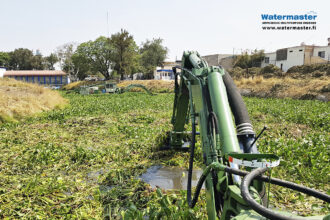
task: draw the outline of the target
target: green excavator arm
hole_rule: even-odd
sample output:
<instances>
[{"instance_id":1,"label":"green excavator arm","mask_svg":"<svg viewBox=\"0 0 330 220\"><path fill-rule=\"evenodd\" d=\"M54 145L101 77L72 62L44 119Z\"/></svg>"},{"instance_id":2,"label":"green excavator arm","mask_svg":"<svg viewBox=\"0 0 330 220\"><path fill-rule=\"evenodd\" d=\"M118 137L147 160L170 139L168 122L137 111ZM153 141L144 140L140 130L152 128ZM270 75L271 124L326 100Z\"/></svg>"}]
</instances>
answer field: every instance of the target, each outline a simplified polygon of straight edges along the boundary
<instances>
[{"instance_id":1,"label":"green excavator arm","mask_svg":"<svg viewBox=\"0 0 330 220\"><path fill-rule=\"evenodd\" d=\"M247 219L301 219L301 217L294 216L290 213L280 213L266 209L267 201L264 181L294 189L309 194L329 202L329 196L308 188L274 178L270 179L260 175L271 168L279 165L279 158L275 155L259 153L255 143L257 139L243 101L230 77L223 68L215 66L208 66L207 62L196 52L187 52L183 54L181 66L173 68L175 75L175 93L172 119L173 129L170 135L170 145L177 150L184 145L185 126L190 118L191 128L191 136L187 196L189 206L193 208L198 199L198 195L203 184L205 184L208 219L219 219L223 220L232 219L240 220ZM192 197L191 175L193 167L195 144L196 140L195 135L200 135L204 169L203 173L197 185L194 196ZM314 217L320 219L326 219L330 216Z\"/></svg>"}]
</instances>

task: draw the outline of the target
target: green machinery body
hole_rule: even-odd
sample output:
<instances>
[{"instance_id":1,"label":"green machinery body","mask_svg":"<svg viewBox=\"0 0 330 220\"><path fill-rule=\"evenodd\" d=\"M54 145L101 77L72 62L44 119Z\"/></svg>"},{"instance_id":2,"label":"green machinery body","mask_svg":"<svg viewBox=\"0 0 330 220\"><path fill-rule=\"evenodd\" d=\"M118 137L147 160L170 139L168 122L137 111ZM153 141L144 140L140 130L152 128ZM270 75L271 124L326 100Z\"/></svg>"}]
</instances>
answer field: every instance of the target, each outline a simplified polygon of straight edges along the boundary
<instances>
[{"instance_id":1,"label":"green machinery body","mask_svg":"<svg viewBox=\"0 0 330 220\"><path fill-rule=\"evenodd\" d=\"M243 159L251 163L269 160L280 159L274 155L266 154L260 154L256 151L247 153L243 151L238 139L237 131L228 99L226 88L223 79L225 72L221 67L209 66L200 56L197 52L184 52L182 60L182 67L173 68L176 75L175 82L175 96L172 120L173 128L170 139L171 146L178 149L182 147L185 134L184 128L190 117L193 135L197 134L195 126L198 124L204 163L204 180L200 180L197 187L205 182L208 219L267 219L252 209L250 204L242 197L241 187L242 183L242 177L226 171L229 170L239 170L241 166L230 162L230 158ZM248 190L258 204L265 206L264 198L261 195L265 189L264 182L260 180L253 180ZM195 201L190 201L190 192L188 192L188 201L191 208L196 201L196 194L194 197ZM295 217L284 213L283 216L288 216L288 219L295 219ZM316 219L325 219L329 217L319 217ZM249 172L253 168L247 168ZM195 142L194 137L191 142Z\"/></svg>"}]
</instances>

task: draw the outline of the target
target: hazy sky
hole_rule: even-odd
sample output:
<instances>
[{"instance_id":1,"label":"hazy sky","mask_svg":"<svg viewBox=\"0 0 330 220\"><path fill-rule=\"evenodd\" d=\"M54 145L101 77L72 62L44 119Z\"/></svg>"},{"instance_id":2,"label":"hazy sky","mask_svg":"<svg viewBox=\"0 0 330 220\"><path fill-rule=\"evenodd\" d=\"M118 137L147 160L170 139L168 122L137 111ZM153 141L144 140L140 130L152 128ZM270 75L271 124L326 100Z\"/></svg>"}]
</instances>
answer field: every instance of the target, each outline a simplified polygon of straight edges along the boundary
<instances>
[{"instance_id":1,"label":"hazy sky","mask_svg":"<svg viewBox=\"0 0 330 220\"><path fill-rule=\"evenodd\" d=\"M110 35L119 31L123 28L129 31L134 37L138 45L147 39L158 38L164 39L164 45L169 48L169 59L181 58L183 50L197 50L203 55L219 53L227 53L232 54L234 49L235 53L240 53L242 49L263 49L270 51L289 46L296 46L303 42L308 44L325 45L330 34L330 0L275 0L271 1L261 0L233 0L229 1L217 0L92 0L0 0L0 51L10 51L20 47L28 48L33 50L40 49L43 55L47 55L55 50L59 46L68 42L82 42L95 39L101 35L108 36L108 27ZM261 14L267 13L288 14L304 14L309 11L315 11L317 15L317 31L266 31L261 29ZM109 15L109 24L107 29L107 11Z\"/></svg>"}]
</instances>

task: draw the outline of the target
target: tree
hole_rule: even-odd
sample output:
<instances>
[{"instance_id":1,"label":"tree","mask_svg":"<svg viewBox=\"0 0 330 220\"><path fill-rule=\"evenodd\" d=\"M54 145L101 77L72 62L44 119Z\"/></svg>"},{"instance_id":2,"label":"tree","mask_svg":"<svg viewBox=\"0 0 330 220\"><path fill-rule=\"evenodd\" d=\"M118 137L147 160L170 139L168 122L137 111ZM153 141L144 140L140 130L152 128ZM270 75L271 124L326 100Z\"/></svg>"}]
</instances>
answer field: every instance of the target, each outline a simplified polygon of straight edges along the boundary
<instances>
[{"instance_id":1,"label":"tree","mask_svg":"<svg viewBox=\"0 0 330 220\"><path fill-rule=\"evenodd\" d=\"M75 76L79 79L82 80L87 76L90 71L91 73L91 65L89 59L85 56L84 55L82 56L78 53L74 53L72 56L73 69L76 74Z\"/></svg>"},{"instance_id":2,"label":"tree","mask_svg":"<svg viewBox=\"0 0 330 220\"><path fill-rule=\"evenodd\" d=\"M263 49L259 51L255 50L250 56L247 52L245 52L238 56L235 62L234 67L240 67L244 69L250 68L253 67L260 67L263 60L265 56L264 53Z\"/></svg>"},{"instance_id":3,"label":"tree","mask_svg":"<svg viewBox=\"0 0 330 220\"><path fill-rule=\"evenodd\" d=\"M265 57L264 50L257 51L259 50L256 49L255 50L251 55L251 66L254 67L261 67L261 64Z\"/></svg>"},{"instance_id":4,"label":"tree","mask_svg":"<svg viewBox=\"0 0 330 220\"><path fill-rule=\"evenodd\" d=\"M121 29L121 31L111 36L110 40L110 44L113 46L112 60L114 63L114 68L120 76L121 80L125 79L124 78L124 75L132 74L134 70L138 69L136 67L138 63L138 48L133 38L133 36L128 33L128 31Z\"/></svg>"},{"instance_id":5,"label":"tree","mask_svg":"<svg viewBox=\"0 0 330 220\"><path fill-rule=\"evenodd\" d=\"M73 43L68 43L58 47L56 51L56 54L60 64L61 70L69 74L70 78L73 80L77 79L78 77L77 78L78 73L77 73L73 63L72 58L73 55L75 50L74 51L75 44Z\"/></svg>"},{"instance_id":6,"label":"tree","mask_svg":"<svg viewBox=\"0 0 330 220\"><path fill-rule=\"evenodd\" d=\"M85 42L79 45L76 50L74 55L75 59L75 63L74 64L79 66L74 67L78 70L86 72L89 71L93 73L97 73L98 72L102 74L106 79L110 79L111 73L111 65L113 64L111 60L113 51L109 38L101 36L94 41ZM81 61L78 60L81 59Z\"/></svg>"},{"instance_id":7,"label":"tree","mask_svg":"<svg viewBox=\"0 0 330 220\"><path fill-rule=\"evenodd\" d=\"M18 70L31 70L33 69L32 62L33 56L34 58L33 53L31 50L23 48L18 48L20 49L15 49L14 51L9 53L10 58L9 65L9 69Z\"/></svg>"},{"instance_id":8,"label":"tree","mask_svg":"<svg viewBox=\"0 0 330 220\"><path fill-rule=\"evenodd\" d=\"M235 61L234 66L235 67L239 67L245 69L246 69L246 76L250 75L249 74L249 68L256 67L261 67L261 63L265 57L264 52L263 50L258 51L256 50L249 55L247 52L242 53L242 55L238 56Z\"/></svg>"},{"instance_id":9,"label":"tree","mask_svg":"<svg viewBox=\"0 0 330 220\"><path fill-rule=\"evenodd\" d=\"M1 67L5 67L8 68L9 66L10 57L8 53L6 52L0 52L0 65Z\"/></svg>"},{"instance_id":10,"label":"tree","mask_svg":"<svg viewBox=\"0 0 330 220\"><path fill-rule=\"evenodd\" d=\"M55 70L54 64L55 65L59 60L59 59L55 53L51 53L50 55L44 58L45 60L45 64L47 68L47 69L51 70Z\"/></svg>"},{"instance_id":11,"label":"tree","mask_svg":"<svg viewBox=\"0 0 330 220\"><path fill-rule=\"evenodd\" d=\"M144 72L146 76L146 78L153 78L153 72L157 66L161 66L166 58L167 57L168 49L162 45L163 41L162 39L158 38L159 39L148 40L142 44L141 49L140 47L141 59L141 63L144 69L143 73Z\"/></svg>"},{"instance_id":12,"label":"tree","mask_svg":"<svg viewBox=\"0 0 330 220\"><path fill-rule=\"evenodd\" d=\"M40 55L36 55L32 57L30 62L31 62L32 69L35 70L44 70L45 68L45 61L41 54Z\"/></svg>"},{"instance_id":13,"label":"tree","mask_svg":"<svg viewBox=\"0 0 330 220\"><path fill-rule=\"evenodd\" d=\"M250 57L247 52L242 53L241 55L237 56L234 64L234 67L239 67L245 69L250 67Z\"/></svg>"}]
</instances>

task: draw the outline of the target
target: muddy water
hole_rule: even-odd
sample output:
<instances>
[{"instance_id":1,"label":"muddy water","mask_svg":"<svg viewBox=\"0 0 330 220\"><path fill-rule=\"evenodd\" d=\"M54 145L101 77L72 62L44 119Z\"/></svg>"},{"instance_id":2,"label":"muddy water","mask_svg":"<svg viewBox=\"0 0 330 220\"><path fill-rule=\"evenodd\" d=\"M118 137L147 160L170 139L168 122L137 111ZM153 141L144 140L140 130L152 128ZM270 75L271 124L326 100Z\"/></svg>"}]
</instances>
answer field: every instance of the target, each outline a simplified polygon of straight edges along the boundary
<instances>
[{"instance_id":1,"label":"muddy water","mask_svg":"<svg viewBox=\"0 0 330 220\"><path fill-rule=\"evenodd\" d=\"M153 166L148 169L146 173L142 174L139 178L149 184L154 188L156 187L156 186L166 190L171 189L182 189L187 190L188 171L184 169L180 168L174 168L159 166ZM202 174L202 170L193 170L192 177L192 187L196 186L199 179Z\"/></svg>"}]
</instances>

